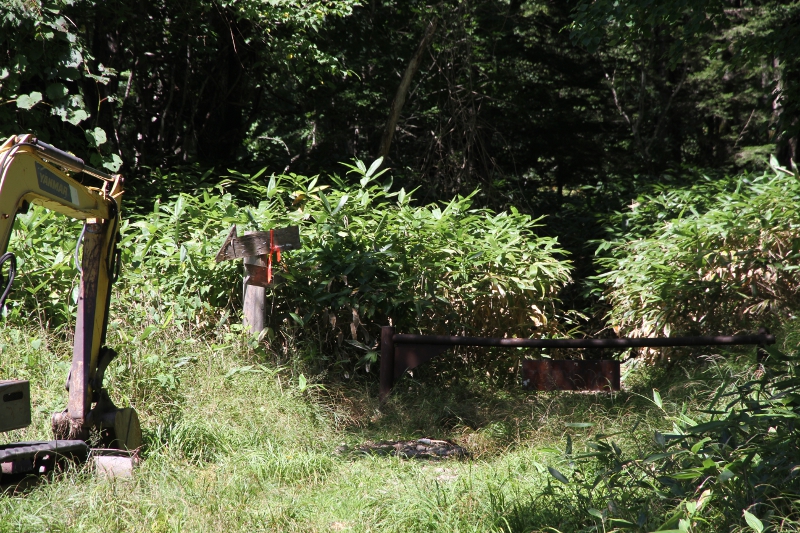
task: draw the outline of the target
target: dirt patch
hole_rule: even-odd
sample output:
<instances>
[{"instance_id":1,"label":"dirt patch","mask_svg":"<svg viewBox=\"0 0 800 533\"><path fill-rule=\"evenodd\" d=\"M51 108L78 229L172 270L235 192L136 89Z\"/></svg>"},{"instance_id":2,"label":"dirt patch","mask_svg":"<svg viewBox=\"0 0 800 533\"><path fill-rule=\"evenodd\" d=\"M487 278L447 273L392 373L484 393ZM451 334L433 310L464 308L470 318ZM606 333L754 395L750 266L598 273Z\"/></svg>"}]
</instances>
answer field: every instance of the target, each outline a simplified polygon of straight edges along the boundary
<instances>
[{"instance_id":1,"label":"dirt patch","mask_svg":"<svg viewBox=\"0 0 800 533\"><path fill-rule=\"evenodd\" d=\"M362 454L384 456L394 456L402 458L427 459L464 458L469 456L469 452L462 447L449 440L439 440L425 438L416 440L410 440L370 442L365 443L353 449L343 446L337 448L337 453L342 454L348 453L353 454Z\"/></svg>"}]
</instances>

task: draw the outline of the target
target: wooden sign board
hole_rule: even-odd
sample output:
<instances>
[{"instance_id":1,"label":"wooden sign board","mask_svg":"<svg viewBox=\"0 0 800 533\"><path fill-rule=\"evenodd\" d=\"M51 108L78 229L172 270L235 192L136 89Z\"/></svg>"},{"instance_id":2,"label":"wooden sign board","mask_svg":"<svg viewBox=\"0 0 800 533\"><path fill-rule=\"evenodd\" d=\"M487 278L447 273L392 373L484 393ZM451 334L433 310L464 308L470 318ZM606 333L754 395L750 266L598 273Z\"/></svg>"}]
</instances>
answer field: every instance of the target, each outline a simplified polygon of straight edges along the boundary
<instances>
[{"instance_id":1,"label":"wooden sign board","mask_svg":"<svg viewBox=\"0 0 800 533\"><path fill-rule=\"evenodd\" d=\"M245 263L246 276L244 279L244 283L248 285L263 287L268 287L283 283L284 279L278 272L273 272L272 281L268 283L268 275L267 267L263 266Z\"/></svg>"},{"instance_id":2,"label":"wooden sign board","mask_svg":"<svg viewBox=\"0 0 800 533\"><path fill-rule=\"evenodd\" d=\"M216 262L227 260L266 255L270 253L270 232L255 232L238 238L235 225L228 235L216 257ZM284 228L273 229L273 244L282 251L300 249L300 238L298 225Z\"/></svg>"}]
</instances>

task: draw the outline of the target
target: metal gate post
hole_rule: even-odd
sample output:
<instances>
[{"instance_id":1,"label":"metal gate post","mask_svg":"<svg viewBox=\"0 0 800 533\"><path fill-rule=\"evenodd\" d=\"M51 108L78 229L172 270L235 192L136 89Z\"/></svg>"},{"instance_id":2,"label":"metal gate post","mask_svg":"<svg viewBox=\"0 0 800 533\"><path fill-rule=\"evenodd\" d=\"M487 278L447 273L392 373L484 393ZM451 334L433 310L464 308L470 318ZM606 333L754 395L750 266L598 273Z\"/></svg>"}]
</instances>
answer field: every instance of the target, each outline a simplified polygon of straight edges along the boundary
<instances>
[{"instance_id":1,"label":"metal gate post","mask_svg":"<svg viewBox=\"0 0 800 533\"><path fill-rule=\"evenodd\" d=\"M381 403L386 400L392 388L394 381L394 366L395 350L393 336L394 338L394 328L391 326L383 326L381 330L381 352L380 375L380 390L379 395Z\"/></svg>"}]
</instances>

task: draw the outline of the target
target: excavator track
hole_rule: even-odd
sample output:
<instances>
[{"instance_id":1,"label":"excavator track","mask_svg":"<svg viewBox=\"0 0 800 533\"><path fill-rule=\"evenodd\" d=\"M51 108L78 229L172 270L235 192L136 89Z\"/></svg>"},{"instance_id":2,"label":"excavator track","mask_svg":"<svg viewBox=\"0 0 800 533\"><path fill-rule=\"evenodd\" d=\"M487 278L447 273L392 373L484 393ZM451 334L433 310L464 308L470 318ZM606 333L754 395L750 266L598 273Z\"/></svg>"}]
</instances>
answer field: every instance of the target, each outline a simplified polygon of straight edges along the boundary
<instances>
[{"instance_id":1,"label":"excavator track","mask_svg":"<svg viewBox=\"0 0 800 533\"><path fill-rule=\"evenodd\" d=\"M59 462L72 459L81 462L86 461L89 455L89 447L83 440L54 440L52 441L34 441L0 445L0 466L2 474L2 482L6 482L9 476L23 476L33 474L46 474L54 470Z\"/></svg>"}]
</instances>

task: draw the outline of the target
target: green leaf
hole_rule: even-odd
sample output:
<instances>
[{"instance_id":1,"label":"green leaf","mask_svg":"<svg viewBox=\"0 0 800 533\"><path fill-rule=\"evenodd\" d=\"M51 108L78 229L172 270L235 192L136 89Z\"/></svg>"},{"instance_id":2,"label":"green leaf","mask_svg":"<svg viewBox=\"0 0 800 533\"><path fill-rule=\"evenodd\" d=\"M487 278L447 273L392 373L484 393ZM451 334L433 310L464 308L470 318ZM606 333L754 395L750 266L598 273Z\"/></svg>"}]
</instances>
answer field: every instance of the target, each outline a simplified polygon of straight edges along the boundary
<instances>
[{"instance_id":1,"label":"green leaf","mask_svg":"<svg viewBox=\"0 0 800 533\"><path fill-rule=\"evenodd\" d=\"M241 367L235 367L231 369L224 375L223 379L228 379L232 377L237 374L254 373L264 373L264 368L257 368L253 365L246 365Z\"/></svg>"},{"instance_id":2,"label":"green leaf","mask_svg":"<svg viewBox=\"0 0 800 533\"><path fill-rule=\"evenodd\" d=\"M709 442L711 439L708 437L702 439L696 443L691 447L691 453L696 454L702 449L706 442Z\"/></svg>"},{"instance_id":3,"label":"green leaf","mask_svg":"<svg viewBox=\"0 0 800 533\"><path fill-rule=\"evenodd\" d=\"M743 513L745 520L750 527L752 529L758 533L763 532L764 526L761 520L747 510L744 510Z\"/></svg>"},{"instance_id":4,"label":"green leaf","mask_svg":"<svg viewBox=\"0 0 800 533\"><path fill-rule=\"evenodd\" d=\"M88 113L81 109L74 110L70 109L67 115L66 121L74 125L78 125L81 122L89 117Z\"/></svg>"},{"instance_id":5,"label":"green leaf","mask_svg":"<svg viewBox=\"0 0 800 533\"><path fill-rule=\"evenodd\" d=\"M383 161L383 157L380 157L374 161L366 172L365 175L367 177L371 177L375 171L379 168Z\"/></svg>"},{"instance_id":6,"label":"green leaf","mask_svg":"<svg viewBox=\"0 0 800 533\"><path fill-rule=\"evenodd\" d=\"M658 453L652 454L646 457L643 461L645 463L650 463L658 461L672 456L677 452L668 452L664 453Z\"/></svg>"},{"instance_id":7,"label":"green leaf","mask_svg":"<svg viewBox=\"0 0 800 533\"><path fill-rule=\"evenodd\" d=\"M347 343L365 351L370 351L370 348L364 344L356 340L352 340L348 339L349 340L346 340Z\"/></svg>"},{"instance_id":8,"label":"green leaf","mask_svg":"<svg viewBox=\"0 0 800 533\"><path fill-rule=\"evenodd\" d=\"M675 525L677 527L683 515L683 510L679 508L673 515L656 530L657 531L665 533L682 533L680 529L675 529Z\"/></svg>"},{"instance_id":9,"label":"green leaf","mask_svg":"<svg viewBox=\"0 0 800 533\"><path fill-rule=\"evenodd\" d=\"M294 320L302 327L306 326L302 318L298 315L296 313L290 312L289 314L293 320Z\"/></svg>"},{"instance_id":10,"label":"green leaf","mask_svg":"<svg viewBox=\"0 0 800 533\"><path fill-rule=\"evenodd\" d=\"M32 108L38 103L42 101L42 93L35 91L27 95L20 95L17 99L17 108L28 110Z\"/></svg>"},{"instance_id":11,"label":"green leaf","mask_svg":"<svg viewBox=\"0 0 800 533\"><path fill-rule=\"evenodd\" d=\"M277 187L275 175L273 174L270 178L270 179L267 186L267 198L271 198L275 195L277 191Z\"/></svg>"},{"instance_id":12,"label":"green leaf","mask_svg":"<svg viewBox=\"0 0 800 533\"><path fill-rule=\"evenodd\" d=\"M105 132L102 128L96 127L92 130L85 131L85 137L92 147L97 147L103 144L107 141L107 137Z\"/></svg>"},{"instance_id":13,"label":"green leaf","mask_svg":"<svg viewBox=\"0 0 800 533\"><path fill-rule=\"evenodd\" d=\"M655 389L653 389L653 401L658 408L663 409L663 406L661 397L659 392Z\"/></svg>"},{"instance_id":14,"label":"green leaf","mask_svg":"<svg viewBox=\"0 0 800 533\"><path fill-rule=\"evenodd\" d=\"M693 480L705 475L704 468L690 468L670 475L671 478L678 480Z\"/></svg>"},{"instance_id":15,"label":"green leaf","mask_svg":"<svg viewBox=\"0 0 800 533\"><path fill-rule=\"evenodd\" d=\"M113 173L118 172L121 167L123 162L121 158L116 154L111 154L111 156L104 161L102 166L107 169Z\"/></svg>"},{"instance_id":16,"label":"green leaf","mask_svg":"<svg viewBox=\"0 0 800 533\"><path fill-rule=\"evenodd\" d=\"M151 325L145 328L143 332L139 335L138 340L141 341L145 340L151 336L158 329L157 326Z\"/></svg>"},{"instance_id":17,"label":"green leaf","mask_svg":"<svg viewBox=\"0 0 800 533\"><path fill-rule=\"evenodd\" d=\"M621 524L627 526L635 526L637 525L632 522L624 519L616 518L610 518L609 521L613 524Z\"/></svg>"},{"instance_id":18,"label":"green leaf","mask_svg":"<svg viewBox=\"0 0 800 533\"><path fill-rule=\"evenodd\" d=\"M349 197L346 193L340 199L337 206L331 213L331 215L334 215L338 213L346 203Z\"/></svg>"},{"instance_id":19,"label":"green leaf","mask_svg":"<svg viewBox=\"0 0 800 533\"><path fill-rule=\"evenodd\" d=\"M298 390L301 392L305 391L307 387L307 381L304 375L300 374L298 378Z\"/></svg>"},{"instance_id":20,"label":"green leaf","mask_svg":"<svg viewBox=\"0 0 800 533\"><path fill-rule=\"evenodd\" d=\"M319 191L319 196L323 204L326 213L330 215L332 210L329 202L326 196L323 192Z\"/></svg>"},{"instance_id":21,"label":"green leaf","mask_svg":"<svg viewBox=\"0 0 800 533\"><path fill-rule=\"evenodd\" d=\"M561 482L565 484L569 484L569 480L559 471L556 469L552 467L548 467L548 470L551 475L555 478Z\"/></svg>"},{"instance_id":22,"label":"green leaf","mask_svg":"<svg viewBox=\"0 0 800 533\"><path fill-rule=\"evenodd\" d=\"M596 509L592 508L588 508L587 510L589 514L601 520L601 521L605 521L605 517L603 513L600 511Z\"/></svg>"},{"instance_id":23,"label":"green leaf","mask_svg":"<svg viewBox=\"0 0 800 533\"><path fill-rule=\"evenodd\" d=\"M67 96L68 92L67 88L64 84L60 83L49 84L46 90L47 97L51 100L59 100Z\"/></svg>"}]
</instances>

